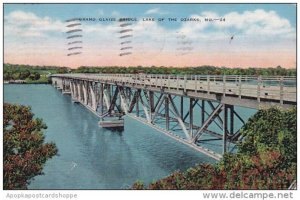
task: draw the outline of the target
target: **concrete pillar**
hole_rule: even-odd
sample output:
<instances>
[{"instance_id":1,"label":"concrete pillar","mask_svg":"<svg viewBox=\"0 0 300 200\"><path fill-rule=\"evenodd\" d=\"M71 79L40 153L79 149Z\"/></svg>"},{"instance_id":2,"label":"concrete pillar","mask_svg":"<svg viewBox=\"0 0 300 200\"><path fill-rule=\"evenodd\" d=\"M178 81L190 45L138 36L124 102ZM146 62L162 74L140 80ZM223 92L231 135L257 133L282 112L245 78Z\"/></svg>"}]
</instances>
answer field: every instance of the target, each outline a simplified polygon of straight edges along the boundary
<instances>
[{"instance_id":1,"label":"concrete pillar","mask_svg":"<svg viewBox=\"0 0 300 200\"><path fill-rule=\"evenodd\" d=\"M78 96L78 100L81 101L82 101L82 94L81 87L81 83L78 83L77 81L77 86Z\"/></svg>"},{"instance_id":2,"label":"concrete pillar","mask_svg":"<svg viewBox=\"0 0 300 200\"><path fill-rule=\"evenodd\" d=\"M100 113L102 116L103 112L103 107L104 109L103 104L103 88L104 90L103 85L104 84L100 83L99 94L99 102L98 102L100 109Z\"/></svg>"},{"instance_id":3,"label":"concrete pillar","mask_svg":"<svg viewBox=\"0 0 300 200\"><path fill-rule=\"evenodd\" d=\"M89 87L91 96L91 100L92 104L91 105L94 111L95 109L95 112L97 107L96 100L96 96L92 86L92 84L90 84Z\"/></svg>"},{"instance_id":4,"label":"concrete pillar","mask_svg":"<svg viewBox=\"0 0 300 200\"><path fill-rule=\"evenodd\" d=\"M74 96L73 83L73 82L70 81L69 83L70 87L69 85L70 89L71 97L73 100Z\"/></svg>"},{"instance_id":5,"label":"concrete pillar","mask_svg":"<svg viewBox=\"0 0 300 200\"><path fill-rule=\"evenodd\" d=\"M87 98L87 87L85 86L85 82L82 83L83 95L84 98L83 101L86 106L88 102L87 100L88 96Z\"/></svg>"}]
</instances>

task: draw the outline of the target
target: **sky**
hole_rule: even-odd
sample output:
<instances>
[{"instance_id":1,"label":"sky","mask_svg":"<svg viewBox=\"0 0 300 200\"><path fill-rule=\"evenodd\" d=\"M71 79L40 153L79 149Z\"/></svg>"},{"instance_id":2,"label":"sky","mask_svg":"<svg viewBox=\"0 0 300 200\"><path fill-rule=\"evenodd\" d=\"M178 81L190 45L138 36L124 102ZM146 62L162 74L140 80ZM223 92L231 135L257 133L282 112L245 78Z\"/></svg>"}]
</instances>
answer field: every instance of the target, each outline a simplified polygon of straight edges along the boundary
<instances>
[{"instance_id":1,"label":"sky","mask_svg":"<svg viewBox=\"0 0 300 200\"><path fill-rule=\"evenodd\" d=\"M4 4L4 63L55 66L65 66L75 68L82 66L167 66L182 67L207 65L244 68L251 67L275 67L279 65L288 68L296 68L296 4ZM138 21L124 22L118 22L119 18L132 18ZM80 25L72 27L67 26L76 23L80 23ZM78 19L72 22L66 22L67 19ZM80 35L80 37L67 38L74 35ZM68 44L78 40L81 43ZM103 21L108 18L116 21ZM80 31L71 33L75 29L80 29ZM131 25L122 27L126 23ZM147 21L150 17L153 21ZM89 20L79 20L89 18ZM78 52L81 54L72 54Z\"/></svg>"}]
</instances>

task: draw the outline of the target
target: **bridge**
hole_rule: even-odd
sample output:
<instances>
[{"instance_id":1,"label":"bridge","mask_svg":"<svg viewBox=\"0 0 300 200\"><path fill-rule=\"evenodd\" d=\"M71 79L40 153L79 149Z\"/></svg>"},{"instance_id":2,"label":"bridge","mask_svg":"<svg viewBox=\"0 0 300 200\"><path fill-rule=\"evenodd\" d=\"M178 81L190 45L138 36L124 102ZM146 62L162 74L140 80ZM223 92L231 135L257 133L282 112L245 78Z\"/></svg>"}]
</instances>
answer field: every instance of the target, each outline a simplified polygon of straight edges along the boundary
<instances>
[{"instance_id":1,"label":"bridge","mask_svg":"<svg viewBox=\"0 0 300 200\"><path fill-rule=\"evenodd\" d=\"M51 75L52 83L55 87L61 90L63 94L70 94L73 102L80 103L100 118L99 124L104 127L114 127L123 126L123 121L122 116L126 115L149 126L170 137L188 146L217 160L221 159L223 154L228 151L233 151L236 143L242 139L239 129L245 124L245 120L241 115L236 107L243 107L257 109L265 109L273 106L277 106L283 109L296 105L296 77L241 76L184 75L126 74L55 74ZM208 144L216 144L217 141L222 147L221 152L212 149ZM215 131L210 128L212 125L221 131Z\"/></svg>"}]
</instances>

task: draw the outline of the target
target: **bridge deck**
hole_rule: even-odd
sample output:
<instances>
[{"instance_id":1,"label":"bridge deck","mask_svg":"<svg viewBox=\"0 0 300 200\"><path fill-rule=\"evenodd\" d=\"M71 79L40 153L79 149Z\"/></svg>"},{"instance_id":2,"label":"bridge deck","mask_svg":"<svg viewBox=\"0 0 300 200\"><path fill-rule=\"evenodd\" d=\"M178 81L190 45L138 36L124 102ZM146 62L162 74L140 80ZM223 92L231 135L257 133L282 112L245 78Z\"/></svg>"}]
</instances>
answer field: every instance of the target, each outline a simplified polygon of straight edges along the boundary
<instances>
[{"instance_id":1,"label":"bridge deck","mask_svg":"<svg viewBox=\"0 0 300 200\"><path fill-rule=\"evenodd\" d=\"M93 81L98 82L102 82L136 88L147 88L148 90L161 91L178 95L183 95L219 101L223 103L248 107L252 108L267 107L271 105L277 105L283 107L288 107L296 104L296 77L285 77L243 76L220 76L198 75L159 75L137 74L57 74L50 76L53 77L68 78L72 79Z\"/></svg>"}]
</instances>

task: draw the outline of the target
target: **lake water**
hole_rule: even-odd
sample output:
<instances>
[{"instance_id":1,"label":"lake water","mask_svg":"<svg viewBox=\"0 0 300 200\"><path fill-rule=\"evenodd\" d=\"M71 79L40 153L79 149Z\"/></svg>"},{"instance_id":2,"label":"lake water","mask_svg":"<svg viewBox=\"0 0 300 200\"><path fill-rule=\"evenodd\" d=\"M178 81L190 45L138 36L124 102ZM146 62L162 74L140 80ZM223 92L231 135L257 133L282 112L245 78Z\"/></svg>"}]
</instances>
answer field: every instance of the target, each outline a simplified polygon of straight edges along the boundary
<instances>
[{"instance_id":1,"label":"lake water","mask_svg":"<svg viewBox=\"0 0 300 200\"><path fill-rule=\"evenodd\" d=\"M49 128L44 131L47 142L53 141L57 146L60 154L47 161L43 171L44 175L35 177L29 185L29 189L128 189L135 181L139 180L147 184L166 176L177 170L184 170L198 163L215 161L202 154L168 137L163 134L128 117L125 117L125 129L121 132L107 130L98 126L98 117L79 104L72 103L69 95L64 95L59 91L50 85L10 85L4 84L4 102L23 104L31 106L35 117L42 118Z\"/></svg>"}]
</instances>

